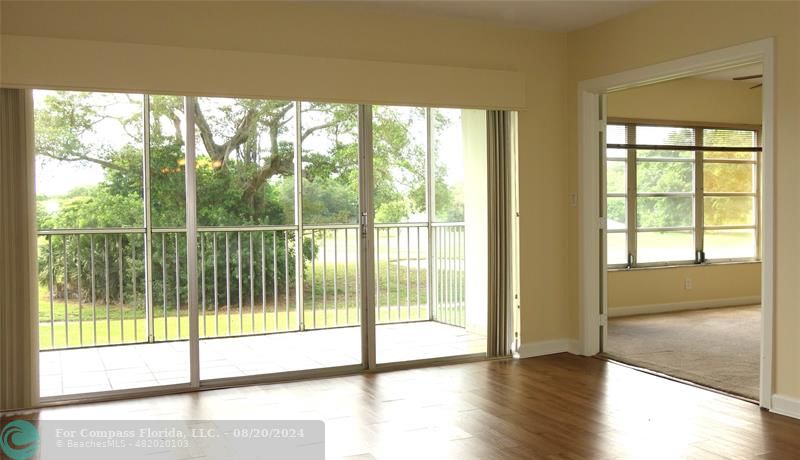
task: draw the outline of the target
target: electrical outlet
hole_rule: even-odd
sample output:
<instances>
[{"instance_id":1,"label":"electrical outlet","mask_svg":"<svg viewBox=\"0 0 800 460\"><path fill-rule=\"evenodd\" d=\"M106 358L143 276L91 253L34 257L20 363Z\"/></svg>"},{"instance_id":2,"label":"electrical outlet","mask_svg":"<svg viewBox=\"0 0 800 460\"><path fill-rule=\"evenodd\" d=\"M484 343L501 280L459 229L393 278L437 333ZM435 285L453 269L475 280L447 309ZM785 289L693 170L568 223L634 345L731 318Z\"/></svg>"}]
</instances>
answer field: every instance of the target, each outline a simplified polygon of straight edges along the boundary
<instances>
[{"instance_id":1,"label":"electrical outlet","mask_svg":"<svg viewBox=\"0 0 800 460\"><path fill-rule=\"evenodd\" d=\"M570 196L570 204L572 207L576 207L577 205L577 194L575 193L571 193Z\"/></svg>"},{"instance_id":2,"label":"electrical outlet","mask_svg":"<svg viewBox=\"0 0 800 460\"><path fill-rule=\"evenodd\" d=\"M684 286L685 290L690 290L694 287L693 286L691 278L685 278Z\"/></svg>"}]
</instances>

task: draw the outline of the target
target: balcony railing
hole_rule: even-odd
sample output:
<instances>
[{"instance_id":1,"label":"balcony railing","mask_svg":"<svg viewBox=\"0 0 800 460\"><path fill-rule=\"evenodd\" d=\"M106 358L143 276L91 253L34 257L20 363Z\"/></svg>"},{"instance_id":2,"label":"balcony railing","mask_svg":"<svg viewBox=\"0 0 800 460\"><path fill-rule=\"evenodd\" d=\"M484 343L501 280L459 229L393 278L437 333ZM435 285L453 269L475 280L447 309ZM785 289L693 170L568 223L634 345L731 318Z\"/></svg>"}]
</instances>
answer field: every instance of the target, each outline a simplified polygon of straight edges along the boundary
<instances>
[{"instance_id":1,"label":"balcony railing","mask_svg":"<svg viewBox=\"0 0 800 460\"><path fill-rule=\"evenodd\" d=\"M54 349L169 341L189 339L189 324L187 296L186 231L181 229L154 229L151 233L138 229L52 230L39 232L40 300L40 349ZM359 254L359 229L357 225L313 225L303 227L302 245L298 245L297 227L201 228L198 232L198 293L199 334L203 339L361 325ZM465 325L464 224L377 224L375 229L376 323L383 323L433 320L461 327ZM297 290L297 256L302 257L303 289Z\"/></svg>"}]
</instances>

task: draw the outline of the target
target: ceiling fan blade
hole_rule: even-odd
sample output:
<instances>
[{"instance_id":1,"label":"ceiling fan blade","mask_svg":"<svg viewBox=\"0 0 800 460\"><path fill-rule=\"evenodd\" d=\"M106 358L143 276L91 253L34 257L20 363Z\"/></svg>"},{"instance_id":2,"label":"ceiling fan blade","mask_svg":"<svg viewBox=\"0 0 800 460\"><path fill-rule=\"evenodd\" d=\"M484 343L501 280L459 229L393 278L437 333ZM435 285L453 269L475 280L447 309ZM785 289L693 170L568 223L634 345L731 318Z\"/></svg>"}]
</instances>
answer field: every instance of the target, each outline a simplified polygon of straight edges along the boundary
<instances>
[{"instance_id":1,"label":"ceiling fan blade","mask_svg":"<svg viewBox=\"0 0 800 460\"><path fill-rule=\"evenodd\" d=\"M745 80L758 78L762 78L764 76L760 74L758 75L753 75L737 77L733 77L733 80Z\"/></svg>"},{"instance_id":2,"label":"ceiling fan blade","mask_svg":"<svg viewBox=\"0 0 800 460\"><path fill-rule=\"evenodd\" d=\"M758 84L756 85L749 88L751 89L755 89L763 86L763 84Z\"/></svg>"}]
</instances>

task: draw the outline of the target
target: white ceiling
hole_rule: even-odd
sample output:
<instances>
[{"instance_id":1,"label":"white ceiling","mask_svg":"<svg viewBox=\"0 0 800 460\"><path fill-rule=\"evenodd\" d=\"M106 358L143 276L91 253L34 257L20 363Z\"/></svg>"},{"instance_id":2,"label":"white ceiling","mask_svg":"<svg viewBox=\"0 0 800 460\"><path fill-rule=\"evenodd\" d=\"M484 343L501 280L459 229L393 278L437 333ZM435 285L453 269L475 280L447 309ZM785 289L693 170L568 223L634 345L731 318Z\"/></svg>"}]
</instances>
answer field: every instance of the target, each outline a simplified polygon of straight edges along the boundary
<instances>
[{"instance_id":1,"label":"white ceiling","mask_svg":"<svg viewBox=\"0 0 800 460\"><path fill-rule=\"evenodd\" d=\"M427 1L411 0L377 0L377 4L397 8L402 8L412 11L454 17L470 18L502 23L548 31L567 32L590 26L627 13L651 4L656 0L502 0L431 0Z\"/></svg>"}]
</instances>

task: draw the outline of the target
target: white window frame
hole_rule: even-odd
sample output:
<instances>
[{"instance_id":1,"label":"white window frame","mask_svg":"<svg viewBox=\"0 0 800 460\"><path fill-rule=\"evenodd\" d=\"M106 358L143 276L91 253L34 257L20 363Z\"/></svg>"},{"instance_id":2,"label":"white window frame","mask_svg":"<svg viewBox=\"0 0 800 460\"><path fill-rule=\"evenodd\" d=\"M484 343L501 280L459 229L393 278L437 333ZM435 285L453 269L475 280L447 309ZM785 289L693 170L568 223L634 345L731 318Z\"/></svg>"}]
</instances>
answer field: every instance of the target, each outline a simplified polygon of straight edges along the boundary
<instances>
[{"instance_id":1,"label":"white window frame","mask_svg":"<svg viewBox=\"0 0 800 460\"><path fill-rule=\"evenodd\" d=\"M705 129L753 131L756 137L756 147L761 147L761 127L756 125L670 121L658 120L615 118L609 117L606 126L625 126L627 135L626 144L636 145L636 126L661 126L694 129L694 159L647 159L652 162L685 162L693 164L694 176L692 192L651 193L638 191L636 177L638 160L635 149L627 149L627 156L623 158L616 157L606 158L606 162L620 162L626 164L626 187L624 193L606 191L606 201L610 198L625 198L626 214L626 229L607 229L607 234L625 234L627 246L627 264L608 264L608 268L612 270L670 266L722 263L759 262L761 257L760 248L761 229L760 214L761 184L760 178L761 152L754 152L755 159L704 159L703 134ZM637 224L637 198L651 196L683 196L692 197L693 207L692 226L678 227L638 229ZM655 231L692 231L694 238L694 252L696 256L694 260L671 260L639 263L637 259L638 233ZM754 192L745 193L705 192L703 185L703 168L705 163L722 164L746 164L754 166ZM754 201L754 223L747 225L706 226L704 222L704 203L706 197L725 197L728 196L741 196L752 197ZM705 259L705 232L717 230L754 230L754 257Z\"/></svg>"}]
</instances>

